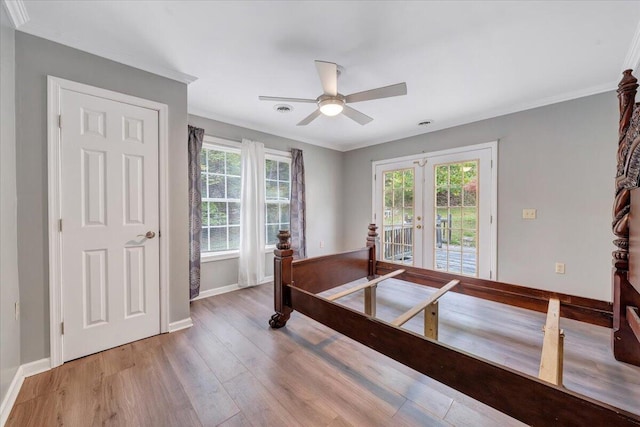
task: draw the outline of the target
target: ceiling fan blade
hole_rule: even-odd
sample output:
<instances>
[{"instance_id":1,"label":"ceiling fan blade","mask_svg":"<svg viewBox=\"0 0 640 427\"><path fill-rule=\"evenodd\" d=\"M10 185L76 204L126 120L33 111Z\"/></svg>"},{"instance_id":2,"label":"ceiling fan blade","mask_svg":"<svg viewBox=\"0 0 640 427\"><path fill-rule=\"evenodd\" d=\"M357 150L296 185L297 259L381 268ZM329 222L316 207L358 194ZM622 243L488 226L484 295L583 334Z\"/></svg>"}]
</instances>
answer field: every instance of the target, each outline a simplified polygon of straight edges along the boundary
<instances>
[{"instance_id":1,"label":"ceiling fan blade","mask_svg":"<svg viewBox=\"0 0 640 427\"><path fill-rule=\"evenodd\" d=\"M323 90L325 95L333 96L337 96L337 65L334 63L316 60L315 62L316 66L321 82Z\"/></svg>"},{"instance_id":2,"label":"ceiling fan blade","mask_svg":"<svg viewBox=\"0 0 640 427\"><path fill-rule=\"evenodd\" d=\"M318 101L314 99L293 98L279 97L263 96L259 96L259 100L266 101L280 101L287 102L308 103L315 103Z\"/></svg>"},{"instance_id":3,"label":"ceiling fan blade","mask_svg":"<svg viewBox=\"0 0 640 427\"><path fill-rule=\"evenodd\" d=\"M346 116L350 118L355 121L361 125L366 125L374 119L364 114L346 105L345 105L342 113Z\"/></svg>"},{"instance_id":4,"label":"ceiling fan blade","mask_svg":"<svg viewBox=\"0 0 640 427\"><path fill-rule=\"evenodd\" d=\"M350 103L358 102L377 99L389 97L399 96L407 94L407 88L406 83L402 83L396 84L379 88L364 91L352 94L346 96L345 102Z\"/></svg>"},{"instance_id":5,"label":"ceiling fan blade","mask_svg":"<svg viewBox=\"0 0 640 427\"><path fill-rule=\"evenodd\" d=\"M303 126L307 125L315 119L322 114L320 110L321 109L316 109L316 110L297 124L297 126Z\"/></svg>"}]
</instances>

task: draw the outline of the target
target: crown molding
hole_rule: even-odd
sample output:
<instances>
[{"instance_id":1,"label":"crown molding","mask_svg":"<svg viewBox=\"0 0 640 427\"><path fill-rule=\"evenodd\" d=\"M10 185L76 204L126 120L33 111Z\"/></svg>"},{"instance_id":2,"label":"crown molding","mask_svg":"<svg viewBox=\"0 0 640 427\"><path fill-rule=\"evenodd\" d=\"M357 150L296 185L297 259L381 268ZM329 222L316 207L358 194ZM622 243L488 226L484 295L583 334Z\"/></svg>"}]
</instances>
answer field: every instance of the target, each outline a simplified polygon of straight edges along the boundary
<instances>
[{"instance_id":1,"label":"crown molding","mask_svg":"<svg viewBox=\"0 0 640 427\"><path fill-rule=\"evenodd\" d=\"M15 29L17 29L25 24L30 20L26 7L25 3L21 0L3 0L4 6Z\"/></svg>"},{"instance_id":2,"label":"crown molding","mask_svg":"<svg viewBox=\"0 0 640 427\"><path fill-rule=\"evenodd\" d=\"M636 28L630 47L629 48L623 65L623 70L630 69L637 71L638 67L640 67L640 22Z\"/></svg>"}]
</instances>

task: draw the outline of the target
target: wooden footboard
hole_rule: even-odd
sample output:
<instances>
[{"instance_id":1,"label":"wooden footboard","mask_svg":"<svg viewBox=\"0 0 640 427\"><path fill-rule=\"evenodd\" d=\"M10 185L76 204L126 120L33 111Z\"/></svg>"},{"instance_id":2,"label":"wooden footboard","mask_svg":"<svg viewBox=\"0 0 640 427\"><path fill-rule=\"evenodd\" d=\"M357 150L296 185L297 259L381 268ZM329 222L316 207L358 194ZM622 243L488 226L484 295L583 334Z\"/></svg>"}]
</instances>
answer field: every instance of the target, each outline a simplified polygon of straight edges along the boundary
<instances>
[{"instance_id":1,"label":"wooden footboard","mask_svg":"<svg viewBox=\"0 0 640 427\"><path fill-rule=\"evenodd\" d=\"M276 312L269 321L270 327L277 328L285 326L292 310L289 285L294 284L300 288L314 294L319 293L337 286L365 277L373 277L375 267L375 225L373 229L374 240L367 240L367 247L338 254L293 261L293 252L289 244L290 233L285 230L281 230L278 235L279 241L274 252L274 307Z\"/></svg>"}]
</instances>

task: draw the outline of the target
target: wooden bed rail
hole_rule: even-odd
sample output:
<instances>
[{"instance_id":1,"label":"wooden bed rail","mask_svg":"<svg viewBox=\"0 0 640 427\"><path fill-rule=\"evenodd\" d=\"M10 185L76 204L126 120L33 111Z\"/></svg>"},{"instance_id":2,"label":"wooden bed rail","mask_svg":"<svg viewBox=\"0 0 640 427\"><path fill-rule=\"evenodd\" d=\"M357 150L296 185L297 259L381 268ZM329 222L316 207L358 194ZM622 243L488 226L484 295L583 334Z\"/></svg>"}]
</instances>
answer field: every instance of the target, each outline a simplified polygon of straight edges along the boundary
<instances>
[{"instance_id":1,"label":"wooden bed rail","mask_svg":"<svg viewBox=\"0 0 640 427\"><path fill-rule=\"evenodd\" d=\"M521 286L499 282L412 267L403 266L405 273L399 275L397 279L431 287L440 288L450 281L455 279L460 280L460 284L450 291L483 299L545 313L547 312L549 298L557 298L561 301L560 314L563 317L610 328L613 323L613 305L608 302ZM384 274L397 268L396 264L378 261L376 267L376 274Z\"/></svg>"},{"instance_id":2,"label":"wooden bed rail","mask_svg":"<svg viewBox=\"0 0 640 427\"><path fill-rule=\"evenodd\" d=\"M452 280L433 294L428 298L417 304L409 310L392 321L391 324L399 327L417 315L419 312L424 310L424 335L429 338L437 340L438 336L438 300L447 292L460 283L460 280Z\"/></svg>"},{"instance_id":3,"label":"wooden bed rail","mask_svg":"<svg viewBox=\"0 0 640 427\"><path fill-rule=\"evenodd\" d=\"M544 328L544 336L541 360L539 371L539 378L550 383L560 386L562 386L564 346L564 332L559 328L560 310L560 301L556 298L550 298L546 321Z\"/></svg>"}]
</instances>

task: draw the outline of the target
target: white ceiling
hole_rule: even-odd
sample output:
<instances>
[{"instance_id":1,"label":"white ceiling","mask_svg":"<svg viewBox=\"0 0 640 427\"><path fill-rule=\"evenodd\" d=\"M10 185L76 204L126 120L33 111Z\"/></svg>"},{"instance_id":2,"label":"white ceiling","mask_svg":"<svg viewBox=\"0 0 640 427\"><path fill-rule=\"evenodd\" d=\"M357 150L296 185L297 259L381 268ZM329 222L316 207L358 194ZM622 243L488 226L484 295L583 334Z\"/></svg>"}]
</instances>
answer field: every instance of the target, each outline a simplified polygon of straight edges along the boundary
<instances>
[{"instance_id":1,"label":"white ceiling","mask_svg":"<svg viewBox=\"0 0 640 427\"><path fill-rule=\"evenodd\" d=\"M640 17L640 2L588 1L511 2L325 1L312 2L274 1L24 1L29 19L19 30L179 80L194 80L188 88L190 113L310 143L344 151L573 98L615 89L621 70L638 59L640 50L636 32ZM258 101L258 95L315 98L322 92L314 64L315 59L339 63L345 70L339 80L339 92L346 94L406 81L409 95L365 102L351 105L375 120L364 127L343 116L319 118L304 128L295 125L315 109L315 104L293 104L294 111L284 115L273 110L274 102ZM417 123L426 119L434 120L430 127L417 127Z\"/></svg>"}]
</instances>

